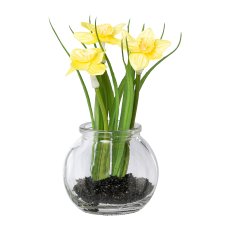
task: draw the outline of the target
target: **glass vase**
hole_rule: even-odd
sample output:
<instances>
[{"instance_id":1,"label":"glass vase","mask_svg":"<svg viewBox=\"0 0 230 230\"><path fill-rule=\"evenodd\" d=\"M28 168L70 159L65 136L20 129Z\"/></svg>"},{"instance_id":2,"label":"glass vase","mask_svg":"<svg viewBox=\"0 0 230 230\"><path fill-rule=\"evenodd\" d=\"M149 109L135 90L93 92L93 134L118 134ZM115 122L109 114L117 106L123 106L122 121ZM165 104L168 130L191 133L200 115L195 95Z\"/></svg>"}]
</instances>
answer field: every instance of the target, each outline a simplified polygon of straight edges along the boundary
<instances>
[{"instance_id":1,"label":"glass vase","mask_svg":"<svg viewBox=\"0 0 230 230\"><path fill-rule=\"evenodd\" d=\"M137 211L144 207L151 198L156 188L158 177L158 167L156 158L150 146L140 135L142 125L136 124L134 128L126 131L113 131L109 132L93 130L90 123L85 123L80 126L81 137L74 145L66 157L64 169L64 183L69 196L74 203L82 210L89 213L105 215L115 215L132 213Z\"/></svg>"}]
</instances>

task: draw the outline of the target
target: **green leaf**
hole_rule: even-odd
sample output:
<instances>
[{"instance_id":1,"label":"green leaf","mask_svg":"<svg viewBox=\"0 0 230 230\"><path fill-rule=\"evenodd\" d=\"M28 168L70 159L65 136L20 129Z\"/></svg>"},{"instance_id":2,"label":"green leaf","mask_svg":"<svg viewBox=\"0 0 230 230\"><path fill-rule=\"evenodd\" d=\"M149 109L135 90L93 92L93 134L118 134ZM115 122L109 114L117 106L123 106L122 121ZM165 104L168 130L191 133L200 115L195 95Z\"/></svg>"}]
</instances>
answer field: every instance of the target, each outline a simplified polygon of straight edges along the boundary
<instances>
[{"instance_id":1,"label":"green leaf","mask_svg":"<svg viewBox=\"0 0 230 230\"><path fill-rule=\"evenodd\" d=\"M130 25L131 19L129 19L127 27L127 31L129 34L130 30Z\"/></svg>"},{"instance_id":2,"label":"green leaf","mask_svg":"<svg viewBox=\"0 0 230 230\"><path fill-rule=\"evenodd\" d=\"M143 24L142 29L142 33L145 29L145 24Z\"/></svg>"},{"instance_id":3,"label":"green leaf","mask_svg":"<svg viewBox=\"0 0 230 230\"><path fill-rule=\"evenodd\" d=\"M131 121L133 108L134 92L134 73L130 63L128 63L127 68L126 81L124 93L122 106L120 119L119 130L129 130Z\"/></svg>"},{"instance_id":4,"label":"green leaf","mask_svg":"<svg viewBox=\"0 0 230 230\"><path fill-rule=\"evenodd\" d=\"M69 28L72 33L73 35L74 33L74 32L70 25L69 24Z\"/></svg>"},{"instance_id":5,"label":"green leaf","mask_svg":"<svg viewBox=\"0 0 230 230\"><path fill-rule=\"evenodd\" d=\"M69 28L72 33L73 35L74 33L74 32L70 25L69 24ZM87 49L87 46L83 43L81 43L84 48Z\"/></svg>"},{"instance_id":6,"label":"green leaf","mask_svg":"<svg viewBox=\"0 0 230 230\"><path fill-rule=\"evenodd\" d=\"M140 74L136 74L136 85L135 89L134 102L133 111L131 123L130 128L133 128L135 123L136 116L138 104L139 99L140 85Z\"/></svg>"},{"instance_id":7,"label":"green leaf","mask_svg":"<svg viewBox=\"0 0 230 230\"><path fill-rule=\"evenodd\" d=\"M121 99L123 95L124 90L126 81L126 75L125 75L122 80L118 88L119 94L119 104L120 106ZM115 97L113 100L112 107L112 111L110 115L111 115L110 117L110 121L109 130L112 130L114 125L115 117L114 109L115 107Z\"/></svg>"},{"instance_id":8,"label":"green leaf","mask_svg":"<svg viewBox=\"0 0 230 230\"><path fill-rule=\"evenodd\" d=\"M121 41L121 45L122 59L123 63L126 69L126 65L127 65L125 61L124 55L123 44L123 38Z\"/></svg>"},{"instance_id":9,"label":"green leaf","mask_svg":"<svg viewBox=\"0 0 230 230\"><path fill-rule=\"evenodd\" d=\"M88 20L91 25L91 17L90 15ZM96 49L97 47L97 45L95 44L93 44ZM91 32L92 34L92 31Z\"/></svg>"},{"instance_id":10,"label":"green leaf","mask_svg":"<svg viewBox=\"0 0 230 230\"><path fill-rule=\"evenodd\" d=\"M95 96L95 100L94 109L95 125L95 129L98 130L103 130L104 128L103 118L102 115L101 111L96 95Z\"/></svg>"},{"instance_id":11,"label":"green leaf","mask_svg":"<svg viewBox=\"0 0 230 230\"><path fill-rule=\"evenodd\" d=\"M95 18L95 31L99 45L102 50L105 54L104 53L105 57L105 58L109 68L113 83L114 87L115 95L115 111L114 109L115 117L114 130L117 130L118 119L119 107L119 95L117 82L112 66L110 61L105 51L104 47L103 47L99 38L98 32L97 29L97 23Z\"/></svg>"},{"instance_id":12,"label":"green leaf","mask_svg":"<svg viewBox=\"0 0 230 230\"><path fill-rule=\"evenodd\" d=\"M141 80L141 89L145 81L149 75L152 71L154 69L163 61L174 53L179 47L181 43L182 38L182 34L181 32L180 37L178 44L174 50L167 55L161 59L150 68L145 74Z\"/></svg>"},{"instance_id":13,"label":"green leaf","mask_svg":"<svg viewBox=\"0 0 230 230\"><path fill-rule=\"evenodd\" d=\"M99 89L100 88L96 88L95 90L97 98L97 101L100 107L103 119L104 129L106 131L108 131L108 120L106 108L102 97L101 92Z\"/></svg>"},{"instance_id":14,"label":"green leaf","mask_svg":"<svg viewBox=\"0 0 230 230\"><path fill-rule=\"evenodd\" d=\"M78 75L83 88L84 92L87 102L88 107L90 114L91 121L92 125L92 128L94 128L94 120L92 108L90 99L86 86L82 77L79 71L78 70L76 71ZM59 37L54 28L49 18L49 22L52 29L55 35L62 47L65 51L68 56L70 56L69 52L67 50Z\"/></svg>"},{"instance_id":15,"label":"green leaf","mask_svg":"<svg viewBox=\"0 0 230 230\"><path fill-rule=\"evenodd\" d=\"M50 18L49 21L51 27L53 31L56 36L56 37L61 45L63 49L64 49L68 56L70 56L70 54L65 47L62 42L55 30L52 24Z\"/></svg>"},{"instance_id":16,"label":"green leaf","mask_svg":"<svg viewBox=\"0 0 230 230\"><path fill-rule=\"evenodd\" d=\"M105 73L103 75L99 76L97 76L97 78L99 82L100 86L99 88L102 94L103 99L107 112L109 112L111 118L111 115L113 111L113 100L114 96L113 91L109 77L107 71L105 71Z\"/></svg>"},{"instance_id":17,"label":"green leaf","mask_svg":"<svg viewBox=\"0 0 230 230\"><path fill-rule=\"evenodd\" d=\"M109 114L110 118L113 111L113 101L114 95L110 80L108 75L107 70L102 77L103 78L104 90L105 95L107 98L107 106Z\"/></svg>"},{"instance_id":18,"label":"green leaf","mask_svg":"<svg viewBox=\"0 0 230 230\"><path fill-rule=\"evenodd\" d=\"M163 29L160 39L162 39L164 35L165 29L165 22L163 28Z\"/></svg>"},{"instance_id":19,"label":"green leaf","mask_svg":"<svg viewBox=\"0 0 230 230\"><path fill-rule=\"evenodd\" d=\"M128 58L128 63L126 69L125 86L123 95L123 99L120 118L119 129L120 130L124 131L125 130L129 130L132 118L133 107L134 99L134 78L135 72L132 67ZM120 137L116 144L115 143L114 148L112 166L112 175L117 176L122 176L128 163L123 161L129 161L129 157L125 157L126 152L125 150L125 146L127 141L126 137ZM126 43L128 52L129 54L129 49L127 40L126 38Z\"/></svg>"}]
</instances>

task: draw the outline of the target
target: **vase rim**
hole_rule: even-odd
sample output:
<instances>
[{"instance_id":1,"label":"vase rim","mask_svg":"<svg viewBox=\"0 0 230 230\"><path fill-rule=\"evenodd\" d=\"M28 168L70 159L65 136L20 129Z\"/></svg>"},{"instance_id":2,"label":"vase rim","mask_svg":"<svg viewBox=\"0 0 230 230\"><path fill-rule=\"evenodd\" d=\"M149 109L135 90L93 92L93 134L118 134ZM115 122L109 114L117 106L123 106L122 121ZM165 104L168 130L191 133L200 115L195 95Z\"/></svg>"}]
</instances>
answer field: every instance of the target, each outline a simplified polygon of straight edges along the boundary
<instances>
[{"instance_id":1,"label":"vase rim","mask_svg":"<svg viewBox=\"0 0 230 230\"><path fill-rule=\"evenodd\" d=\"M110 134L118 136L122 135L123 136L130 136L141 133L142 127L139 123L135 123L134 128L126 130L107 131L103 130L96 130L92 129L92 124L91 122L87 122L80 125L79 128L80 133L84 134L87 133L104 134Z\"/></svg>"}]
</instances>

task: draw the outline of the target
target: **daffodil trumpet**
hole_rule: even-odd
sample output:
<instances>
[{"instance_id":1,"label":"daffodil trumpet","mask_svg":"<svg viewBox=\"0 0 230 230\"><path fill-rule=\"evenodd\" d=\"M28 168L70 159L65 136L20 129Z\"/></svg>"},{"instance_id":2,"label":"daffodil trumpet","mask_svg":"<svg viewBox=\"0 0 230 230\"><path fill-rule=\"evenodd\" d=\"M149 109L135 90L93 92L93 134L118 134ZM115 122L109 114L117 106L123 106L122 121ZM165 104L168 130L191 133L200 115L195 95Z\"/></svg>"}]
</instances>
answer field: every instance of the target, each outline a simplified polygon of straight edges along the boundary
<instances>
[{"instance_id":1,"label":"daffodil trumpet","mask_svg":"<svg viewBox=\"0 0 230 230\"><path fill-rule=\"evenodd\" d=\"M75 48L69 53L57 34L53 26L50 22L53 31L61 45L69 57L70 61L70 66L66 75L76 72L81 82L88 106L93 129L105 131L103 141L107 139L106 132L121 131L128 130L133 128L135 124L140 94L143 85L150 74L156 67L177 50L181 43L182 36L180 36L179 43L173 51L164 56L164 52L167 50L171 43L167 40L163 39L165 32L165 23L160 38L157 39L151 28L145 28L145 23L140 33L135 39L130 33L130 19L126 31L124 28L125 24L123 23L113 26L109 24L97 24L96 19L93 25L89 19L89 22L82 22L81 24L87 31L76 32L70 27L69 27L74 36L83 46L83 48ZM103 180L111 175L119 177L125 176L128 170L130 154L129 143L126 137L120 137L111 147L109 142L101 141L95 136L95 144L92 149L91 177L95 180ZM120 47L122 60L125 70L125 75L118 85L118 78L115 73L107 53L107 44ZM91 81L91 85L95 92L94 112L93 113L90 97L86 85L82 76L82 72L87 73ZM149 65L152 61L156 62L148 69Z\"/></svg>"}]
</instances>

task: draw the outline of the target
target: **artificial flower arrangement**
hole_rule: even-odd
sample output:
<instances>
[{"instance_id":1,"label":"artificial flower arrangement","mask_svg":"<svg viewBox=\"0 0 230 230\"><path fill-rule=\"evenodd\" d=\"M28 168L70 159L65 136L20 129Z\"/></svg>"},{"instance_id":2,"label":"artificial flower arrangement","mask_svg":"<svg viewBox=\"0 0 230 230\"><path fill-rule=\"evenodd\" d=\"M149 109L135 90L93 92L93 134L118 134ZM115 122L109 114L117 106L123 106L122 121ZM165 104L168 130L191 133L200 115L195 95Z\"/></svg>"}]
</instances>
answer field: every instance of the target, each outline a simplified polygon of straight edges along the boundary
<instances>
[{"instance_id":1,"label":"artificial flower arrangement","mask_svg":"<svg viewBox=\"0 0 230 230\"><path fill-rule=\"evenodd\" d=\"M108 24L103 24L97 25L97 20L92 24L89 17L89 22L82 22L81 25L87 30L83 32L74 32L70 26L70 29L74 36L83 47L74 49L69 53L61 41L50 21L51 28L70 59L70 67L66 75L76 72L83 88L87 103L91 120L90 123L84 124L80 127L83 137L80 144L73 147L67 157L65 165L65 184L68 192L71 198L78 207L85 211L101 214L113 214L128 213L136 211L143 207L151 197L155 189L158 176L158 168L156 159L150 147L139 134L141 129L140 125L135 123L140 92L146 80L152 71L164 60L176 51L180 45L182 36L181 35L176 48L166 55L162 56L166 50L170 45L169 41L163 39L165 28L165 24L160 37L156 38L151 28L145 28L145 24L136 39L130 33L130 20L127 25L123 24L119 24L115 26ZM121 50L121 57L125 70L125 74L119 83L107 53L110 45L114 45ZM95 92L95 96L94 111L93 111L91 102L88 91L81 73L83 71L87 72L91 80L92 87ZM149 64L153 61L155 61L153 65L149 68ZM142 175L138 177L134 175Z\"/></svg>"}]
</instances>

